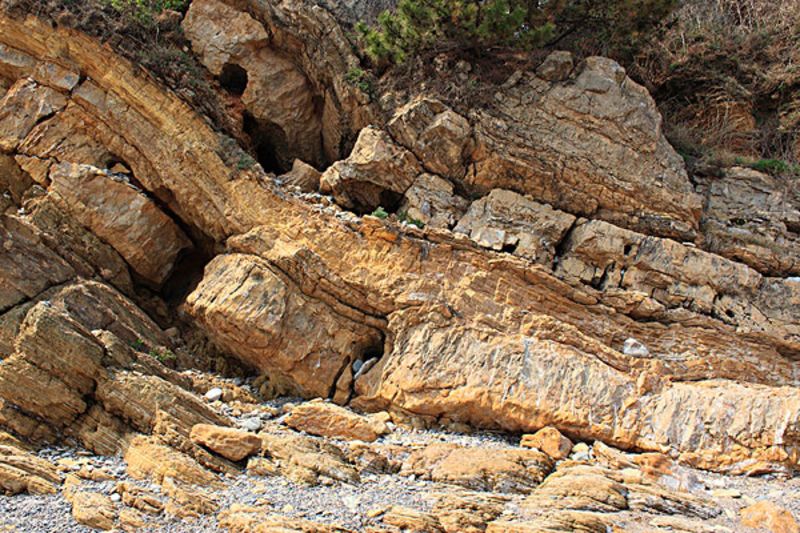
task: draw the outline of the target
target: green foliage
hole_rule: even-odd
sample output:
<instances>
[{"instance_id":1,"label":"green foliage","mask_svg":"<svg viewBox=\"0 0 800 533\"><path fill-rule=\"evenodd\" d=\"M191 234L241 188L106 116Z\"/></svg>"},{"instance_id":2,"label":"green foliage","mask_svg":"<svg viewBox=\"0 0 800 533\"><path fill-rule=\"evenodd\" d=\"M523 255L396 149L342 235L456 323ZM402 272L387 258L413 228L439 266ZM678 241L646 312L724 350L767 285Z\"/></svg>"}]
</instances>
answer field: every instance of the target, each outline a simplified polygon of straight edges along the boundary
<instances>
[{"instance_id":1,"label":"green foliage","mask_svg":"<svg viewBox=\"0 0 800 533\"><path fill-rule=\"evenodd\" d=\"M560 40L572 34L589 33L598 39L615 40L631 40L669 14L677 4L677 0L556 0L544 2L533 0L400 0L395 10L382 12L375 27L359 22L356 28L361 43L368 56L377 62L401 63L409 57L429 51L437 52L449 50L477 50L500 46L527 50Z\"/></svg>"},{"instance_id":2,"label":"green foliage","mask_svg":"<svg viewBox=\"0 0 800 533\"><path fill-rule=\"evenodd\" d=\"M251 155L244 151L237 141L228 135L219 134L219 145L216 152L229 167L235 166L239 170L248 170L258 163Z\"/></svg>"},{"instance_id":3,"label":"green foliage","mask_svg":"<svg viewBox=\"0 0 800 533\"><path fill-rule=\"evenodd\" d=\"M143 350L145 346L145 342L141 339L137 339L137 340L131 343L131 348L138 351L143 351Z\"/></svg>"},{"instance_id":4,"label":"green foliage","mask_svg":"<svg viewBox=\"0 0 800 533\"><path fill-rule=\"evenodd\" d=\"M388 218L389 214L380 206L372 212L371 215L382 220Z\"/></svg>"},{"instance_id":5,"label":"green foliage","mask_svg":"<svg viewBox=\"0 0 800 533\"><path fill-rule=\"evenodd\" d=\"M155 17L165 10L172 10L181 11L185 9L189 0L101 0L105 3L121 13L131 16L139 22L145 25L153 25Z\"/></svg>"},{"instance_id":6,"label":"green foliage","mask_svg":"<svg viewBox=\"0 0 800 533\"><path fill-rule=\"evenodd\" d=\"M778 159L761 159L756 161L742 162L755 170L777 176L800 176L800 165L790 163L784 160Z\"/></svg>"},{"instance_id":7,"label":"green foliage","mask_svg":"<svg viewBox=\"0 0 800 533\"><path fill-rule=\"evenodd\" d=\"M162 363L165 363L169 361L173 361L177 359L177 356L169 349L164 348L157 350L156 349L150 350L149 355L157 360Z\"/></svg>"},{"instance_id":8,"label":"green foliage","mask_svg":"<svg viewBox=\"0 0 800 533\"><path fill-rule=\"evenodd\" d=\"M242 151L239 157L237 164L237 168L240 170L247 170L251 168L256 164L256 160L251 156L247 153Z\"/></svg>"},{"instance_id":9,"label":"green foliage","mask_svg":"<svg viewBox=\"0 0 800 533\"><path fill-rule=\"evenodd\" d=\"M367 72L358 67L353 67L346 73L345 78L348 83L359 88L363 92L371 96L374 92L374 88L371 80Z\"/></svg>"},{"instance_id":10,"label":"green foliage","mask_svg":"<svg viewBox=\"0 0 800 533\"><path fill-rule=\"evenodd\" d=\"M400 222L404 222L410 225L413 225L421 229L425 228L425 224L420 220L412 217L406 212L398 213L398 219Z\"/></svg>"}]
</instances>

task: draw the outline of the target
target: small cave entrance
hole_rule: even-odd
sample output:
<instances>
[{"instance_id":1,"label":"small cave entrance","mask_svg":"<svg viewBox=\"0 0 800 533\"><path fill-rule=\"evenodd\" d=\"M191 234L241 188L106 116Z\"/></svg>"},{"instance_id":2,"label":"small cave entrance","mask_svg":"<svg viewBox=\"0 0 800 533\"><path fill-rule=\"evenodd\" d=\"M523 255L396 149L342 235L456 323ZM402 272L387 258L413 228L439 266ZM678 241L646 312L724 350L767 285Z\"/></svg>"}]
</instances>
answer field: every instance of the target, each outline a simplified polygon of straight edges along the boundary
<instances>
[{"instance_id":1,"label":"small cave entrance","mask_svg":"<svg viewBox=\"0 0 800 533\"><path fill-rule=\"evenodd\" d=\"M240 96L245 92L248 82L248 75L246 70L240 66L232 63L227 63L224 66L219 76L220 85L227 91L233 95Z\"/></svg>"},{"instance_id":2,"label":"small cave entrance","mask_svg":"<svg viewBox=\"0 0 800 533\"><path fill-rule=\"evenodd\" d=\"M287 157L288 151L288 143L284 129L272 122L258 119L245 111L243 129L249 137L257 159L264 171L281 174L290 170L292 161Z\"/></svg>"},{"instance_id":3,"label":"small cave entrance","mask_svg":"<svg viewBox=\"0 0 800 533\"><path fill-rule=\"evenodd\" d=\"M181 254L176 261L172 272L161 288L160 294L163 300L171 307L175 307L183 303L188 295L195 289L202 279L205 267L213 257L213 253L205 250L203 246L196 246Z\"/></svg>"}]
</instances>

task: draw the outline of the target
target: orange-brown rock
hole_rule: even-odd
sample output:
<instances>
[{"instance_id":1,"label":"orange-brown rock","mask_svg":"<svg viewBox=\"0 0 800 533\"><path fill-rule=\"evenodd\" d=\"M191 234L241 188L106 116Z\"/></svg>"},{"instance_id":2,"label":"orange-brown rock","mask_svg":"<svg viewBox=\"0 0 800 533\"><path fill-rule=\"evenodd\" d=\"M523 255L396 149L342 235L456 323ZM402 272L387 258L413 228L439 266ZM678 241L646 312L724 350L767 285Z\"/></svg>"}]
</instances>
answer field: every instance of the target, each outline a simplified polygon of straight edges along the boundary
<instances>
[{"instance_id":1,"label":"orange-brown rock","mask_svg":"<svg viewBox=\"0 0 800 533\"><path fill-rule=\"evenodd\" d=\"M52 464L18 447L6 444L0 444L0 491L7 495L22 493L39 494L51 494L56 492L61 482L61 478L56 467Z\"/></svg>"},{"instance_id":2,"label":"orange-brown rock","mask_svg":"<svg viewBox=\"0 0 800 533\"><path fill-rule=\"evenodd\" d=\"M213 493L200 487L194 487L177 482L171 478L165 478L162 486L163 492L168 499L164 509L166 513L181 519L196 518L202 515L214 514L219 510L220 506L216 498Z\"/></svg>"},{"instance_id":3,"label":"orange-brown rock","mask_svg":"<svg viewBox=\"0 0 800 533\"><path fill-rule=\"evenodd\" d=\"M261 440L256 434L232 428L202 424L197 424L192 428L190 438L196 444L203 446L220 455L233 461L240 461L258 452L261 447Z\"/></svg>"},{"instance_id":4,"label":"orange-brown rock","mask_svg":"<svg viewBox=\"0 0 800 533\"><path fill-rule=\"evenodd\" d=\"M331 403L319 401L313 401L296 406L284 420L288 426L311 434L348 440L360 440L370 442L375 440L380 436L388 432L387 424L366 416L362 416Z\"/></svg>"},{"instance_id":5,"label":"orange-brown rock","mask_svg":"<svg viewBox=\"0 0 800 533\"><path fill-rule=\"evenodd\" d=\"M149 199L124 179L90 166L63 163L52 166L49 177L51 182L49 190L72 216L101 239L111 245L139 275L157 285L162 283L170 273L178 254L191 244L180 228Z\"/></svg>"},{"instance_id":6,"label":"orange-brown rock","mask_svg":"<svg viewBox=\"0 0 800 533\"><path fill-rule=\"evenodd\" d=\"M323 442L319 440L295 434L284 433L278 434L263 432L259 434L262 440L262 451L266 457L277 462L277 470L283 475L296 482L311 485L317 485L322 477L349 483L357 482L360 478L356 470L347 460L343 451L335 445Z\"/></svg>"},{"instance_id":7,"label":"orange-brown rock","mask_svg":"<svg viewBox=\"0 0 800 533\"><path fill-rule=\"evenodd\" d=\"M662 119L654 102L645 88L632 81L621 66L610 59L590 56L564 82L553 82L526 73L515 83L496 93L492 105L473 111L468 118L473 124L478 147L473 156L475 169L464 178L466 187L485 193L497 188L509 189L575 215L595 217L625 227L658 235L694 240L698 232L702 199L693 190L682 160L665 139L661 130Z\"/></svg>"},{"instance_id":8,"label":"orange-brown rock","mask_svg":"<svg viewBox=\"0 0 800 533\"><path fill-rule=\"evenodd\" d=\"M287 392L295 392L307 396L327 396L344 367L362 359L365 352L380 341L377 330L354 321L335 307L311 298L279 269L267 262L245 254L219 255L207 267L203 280L186 302L187 310L208 328L211 337L220 345L229 349L263 372L270 374L271 380L288 386Z\"/></svg>"},{"instance_id":9,"label":"orange-brown rock","mask_svg":"<svg viewBox=\"0 0 800 533\"><path fill-rule=\"evenodd\" d=\"M324 172L321 178L320 187L322 192L331 193L340 205L361 212L370 212L380 206L388 208L402 196L422 171L419 161L410 151L396 144L386 132L374 127L367 127L360 132L353 150L347 159L336 162Z\"/></svg>"},{"instance_id":10,"label":"orange-brown rock","mask_svg":"<svg viewBox=\"0 0 800 533\"><path fill-rule=\"evenodd\" d=\"M787 510L772 502L764 500L750 505L740 510L740 516L742 525L748 527L766 529L773 533L795 533L800 532L800 526L790 511Z\"/></svg>"},{"instance_id":11,"label":"orange-brown rock","mask_svg":"<svg viewBox=\"0 0 800 533\"><path fill-rule=\"evenodd\" d=\"M405 193L399 212L403 213L409 218L420 221L426 226L443 229L448 229L456 225L468 207L468 201L455 194L453 184L442 178L428 173L422 173Z\"/></svg>"},{"instance_id":12,"label":"orange-brown rock","mask_svg":"<svg viewBox=\"0 0 800 533\"><path fill-rule=\"evenodd\" d=\"M12 86L0 101L0 150L7 152L13 151L38 122L62 109L67 104L67 99L59 92L49 87L40 85L31 79L22 79Z\"/></svg>"},{"instance_id":13,"label":"orange-brown rock","mask_svg":"<svg viewBox=\"0 0 800 533\"><path fill-rule=\"evenodd\" d=\"M245 12L236 9L219 0L199 0L191 3L182 26L195 52L212 74L219 77L222 85L240 96L253 124L251 132L266 138L260 141L275 150L282 166L288 170L295 157L317 164L322 163L321 125L311 84L305 75L290 59L269 46L269 37L264 25Z\"/></svg>"},{"instance_id":14,"label":"orange-brown rock","mask_svg":"<svg viewBox=\"0 0 800 533\"><path fill-rule=\"evenodd\" d=\"M185 310L228 352L271 373L284 390L328 397L345 365L365 361L353 378L356 406L409 412L432 423L441 420L524 432L550 425L582 439L660 453L703 467L739 472L758 472L794 468L798 463L795 421L800 410L795 363L785 356L795 353L794 280L761 280L761 299L748 299L754 277L715 259L697 264L681 243L676 256L669 243L634 238L670 255L666 262L642 251L642 266L614 247L615 262L636 268L647 290L606 285L591 253L576 256L594 274L589 282L510 255L500 256L444 231L404 229L371 218L341 217L277 191L257 168L241 170L228 167L218 152L221 139L189 106L88 36L30 18L14 19L1 15L0 42L33 59L79 70L85 79L70 92L68 105L45 123L59 131L77 124L79 114L67 108L80 105L85 135L114 152L144 190L158 198L172 215L230 253L214 262ZM478 143L462 187L473 195L504 187L568 213L596 219L648 235L693 240L699 235L700 203L678 157L661 136L660 118L650 98L613 63L592 57L562 82L550 82L527 72L499 91L492 106L466 114ZM339 29L306 45L297 32L331 22L322 8L309 15L294 2L253 11L268 27L274 46L291 51L316 90L332 79L331 97L323 101L323 135L326 152L340 157L348 144L341 132L362 130L367 113L357 114L356 91L329 73L331 63L344 73L350 68ZM2 408L3 422L32 435L49 429L22 410ZM76 387L44 392L64 392L68 420L84 413L80 392L92 383L85 371ZM380 157L376 168L397 170L402 179L390 184L393 194L409 189L423 167L398 168ZM258 307L242 291L231 304L211 302L237 291L243 281L257 294ZM709 308L707 276L712 264L736 275L716 278ZM27 158L51 158L44 146L22 138ZM280 340L289 323L303 325L284 356ZM318 325L318 313L331 334L316 338L306 333ZM246 281L250 266L269 282L259 295L259 280ZM45 411L30 398L7 400L3 401ZM11 70L21 77L32 73L23 61ZM17 331L22 321L5 313L12 326L0 331ZM318 61L315 45L329 53L332 62ZM668 281L657 275L660 263L670 269ZM411 162L417 160L412 152L393 145ZM76 159L102 152L93 148L76 154ZM69 149L57 157L62 163L72 161ZM35 375L12 360L20 375Z\"/></svg>"},{"instance_id":15,"label":"orange-brown rock","mask_svg":"<svg viewBox=\"0 0 800 533\"><path fill-rule=\"evenodd\" d=\"M292 168L289 172L280 176L279 179L287 186L292 187L296 187L304 192L311 192L315 191L319 188L321 173L315 168L299 159L295 159L293 163Z\"/></svg>"},{"instance_id":16,"label":"orange-brown rock","mask_svg":"<svg viewBox=\"0 0 800 533\"><path fill-rule=\"evenodd\" d=\"M223 511L218 516L220 525L232 533L347 533L351 530L332 524L325 524L299 518L285 516L272 512L267 506L250 506L239 504L234 504L229 508Z\"/></svg>"},{"instance_id":17,"label":"orange-brown rock","mask_svg":"<svg viewBox=\"0 0 800 533\"><path fill-rule=\"evenodd\" d=\"M560 460L566 458L572 450L573 444L568 438L564 436L554 427L545 427L533 434L527 434L522 436L520 444L523 447L534 448L538 449L546 454L554 460Z\"/></svg>"},{"instance_id":18,"label":"orange-brown rock","mask_svg":"<svg viewBox=\"0 0 800 533\"><path fill-rule=\"evenodd\" d=\"M800 241L796 229L800 223L800 198L790 190L785 188L781 179L748 168L734 167L725 170L723 176L701 180L699 191L704 195L706 204L702 225L705 249L736 261L740 261L769 276L795 276L800 274Z\"/></svg>"},{"instance_id":19,"label":"orange-brown rock","mask_svg":"<svg viewBox=\"0 0 800 533\"><path fill-rule=\"evenodd\" d=\"M552 264L557 248L575 222L575 217L567 213L553 209L548 205L539 203L512 191L495 189L486 196L472 203L466 213L459 221L453 231L469 235L471 239L481 246L499 251L508 251L535 262L548 265Z\"/></svg>"},{"instance_id":20,"label":"orange-brown rock","mask_svg":"<svg viewBox=\"0 0 800 533\"><path fill-rule=\"evenodd\" d=\"M549 473L553 465L552 461L544 454L536 450L476 448L461 447L454 444L437 443L429 445L423 449L412 453L404 463L401 475L412 475L433 481L458 485L475 490L490 490L500 492L526 493L541 482Z\"/></svg>"},{"instance_id":21,"label":"orange-brown rock","mask_svg":"<svg viewBox=\"0 0 800 533\"><path fill-rule=\"evenodd\" d=\"M387 129L395 141L413 152L426 170L435 175L454 180L460 180L466 172L466 162L471 143L471 127L467 119L453 111L440 101L429 98L417 98L397 111L394 116L387 124Z\"/></svg>"},{"instance_id":22,"label":"orange-brown rock","mask_svg":"<svg viewBox=\"0 0 800 533\"><path fill-rule=\"evenodd\" d=\"M118 518L120 527L123 531L132 533L140 530L146 526L146 521L143 515L138 511L134 509L121 509Z\"/></svg>"},{"instance_id":23,"label":"orange-brown rock","mask_svg":"<svg viewBox=\"0 0 800 533\"><path fill-rule=\"evenodd\" d=\"M127 471L130 476L136 479L150 479L159 484L163 483L165 478L171 478L185 484L191 485L212 486L217 482L215 476L190 457L160 443L151 437L144 437L140 436L133 439L124 456L127 466Z\"/></svg>"},{"instance_id":24,"label":"orange-brown rock","mask_svg":"<svg viewBox=\"0 0 800 533\"><path fill-rule=\"evenodd\" d=\"M105 530L109 530L114 528L117 516L117 512L112 501L106 496L96 492L78 491L71 496L72 510L72 514L75 520L80 524L96 529Z\"/></svg>"}]
</instances>

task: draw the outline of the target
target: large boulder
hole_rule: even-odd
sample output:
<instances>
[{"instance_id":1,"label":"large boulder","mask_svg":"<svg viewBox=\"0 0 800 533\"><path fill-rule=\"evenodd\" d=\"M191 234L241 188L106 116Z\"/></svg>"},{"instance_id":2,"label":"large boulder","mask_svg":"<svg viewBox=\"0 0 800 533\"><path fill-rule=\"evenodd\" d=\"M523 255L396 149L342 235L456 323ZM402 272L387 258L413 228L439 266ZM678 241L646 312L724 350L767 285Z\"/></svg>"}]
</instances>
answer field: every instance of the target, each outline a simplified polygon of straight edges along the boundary
<instances>
[{"instance_id":1,"label":"large boulder","mask_svg":"<svg viewBox=\"0 0 800 533\"><path fill-rule=\"evenodd\" d=\"M229 349L251 365L270 376L277 389L312 397L327 397L345 368L364 358L365 353L379 343L380 335L377 330L358 323L321 302L305 295L300 288L262 259L243 253L217 256L207 267L203 280L187 300L186 307L219 345Z\"/></svg>"},{"instance_id":2,"label":"large boulder","mask_svg":"<svg viewBox=\"0 0 800 533\"><path fill-rule=\"evenodd\" d=\"M413 152L428 172L453 180L460 180L466 172L466 162L471 146L471 127L467 119L456 113L441 102L430 98L417 98L397 111L387 125L387 129L396 142Z\"/></svg>"},{"instance_id":3,"label":"large boulder","mask_svg":"<svg viewBox=\"0 0 800 533\"><path fill-rule=\"evenodd\" d=\"M410 151L396 144L387 133L375 127L370 126L361 131L351 154L347 159L336 162L323 173L321 180L321 191L332 194L339 205L361 212L368 213L380 206L391 209L398 204L401 197L412 184L422 170L418 160Z\"/></svg>"},{"instance_id":4,"label":"large boulder","mask_svg":"<svg viewBox=\"0 0 800 533\"><path fill-rule=\"evenodd\" d=\"M701 199L694 191L681 158L668 143L661 130L662 118L653 100L645 89L627 77L624 69L609 58L589 57L564 81L551 81L527 73L503 91L496 91L491 105L472 111L468 117L473 124L477 145L473 156L475 168L464 177L464 186L472 192L484 194L493 189L501 188L532 196L535 200L575 215L596 217L638 231L693 241L698 235Z\"/></svg>"},{"instance_id":5,"label":"large boulder","mask_svg":"<svg viewBox=\"0 0 800 533\"><path fill-rule=\"evenodd\" d=\"M53 166L50 173L51 186L49 190L56 198L64 209L101 239L113 246L137 274L155 285L160 285L167 279L181 251L191 246L191 242L173 220L162 211L151 199L121 178L89 166L64 163Z\"/></svg>"},{"instance_id":6,"label":"large boulder","mask_svg":"<svg viewBox=\"0 0 800 533\"><path fill-rule=\"evenodd\" d=\"M454 232L468 234L471 239L481 246L498 251L507 251L538 263L550 265L553 261L558 246L576 221L573 215L554 209L548 205L539 203L512 191L496 189L486 196L472 203L467 212L459 221Z\"/></svg>"}]
</instances>

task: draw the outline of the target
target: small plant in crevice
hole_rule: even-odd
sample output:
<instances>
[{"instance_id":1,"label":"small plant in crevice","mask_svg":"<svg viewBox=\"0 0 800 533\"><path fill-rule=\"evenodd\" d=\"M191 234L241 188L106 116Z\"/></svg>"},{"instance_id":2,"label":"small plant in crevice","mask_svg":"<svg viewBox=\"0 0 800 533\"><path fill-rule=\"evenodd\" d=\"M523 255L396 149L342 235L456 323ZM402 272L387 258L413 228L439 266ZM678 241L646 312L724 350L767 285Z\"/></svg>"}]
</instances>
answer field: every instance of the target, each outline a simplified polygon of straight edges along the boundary
<instances>
[{"instance_id":1,"label":"small plant in crevice","mask_svg":"<svg viewBox=\"0 0 800 533\"><path fill-rule=\"evenodd\" d=\"M239 170L249 170L257 163L256 159L245 151L234 138L224 134L220 134L218 147L216 153L225 163L229 167L234 166Z\"/></svg>"},{"instance_id":2,"label":"small plant in crevice","mask_svg":"<svg viewBox=\"0 0 800 533\"><path fill-rule=\"evenodd\" d=\"M345 75L345 80L351 85L356 87L363 92L371 97L374 95L375 90L371 79L368 73L360 67L351 67Z\"/></svg>"},{"instance_id":3,"label":"small plant in crevice","mask_svg":"<svg viewBox=\"0 0 800 533\"><path fill-rule=\"evenodd\" d=\"M379 206L371 213L371 216L373 216L382 220L388 219L389 213L385 211L383 207Z\"/></svg>"},{"instance_id":4,"label":"small plant in crevice","mask_svg":"<svg viewBox=\"0 0 800 533\"><path fill-rule=\"evenodd\" d=\"M399 222L404 223L418 227L419 229L423 229L426 225L420 220L410 216L407 212L400 212L397 216Z\"/></svg>"},{"instance_id":5,"label":"small plant in crevice","mask_svg":"<svg viewBox=\"0 0 800 533\"><path fill-rule=\"evenodd\" d=\"M136 340L130 344L131 348L137 351L144 351L145 346L145 342L142 339L138 339Z\"/></svg>"},{"instance_id":6,"label":"small plant in crevice","mask_svg":"<svg viewBox=\"0 0 800 533\"><path fill-rule=\"evenodd\" d=\"M171 350L164 348L160 349L154 349L149 351L148 355L154 358L163 364L169 362L174 361L178 358Z\"/></svg>"}]
</instances>

